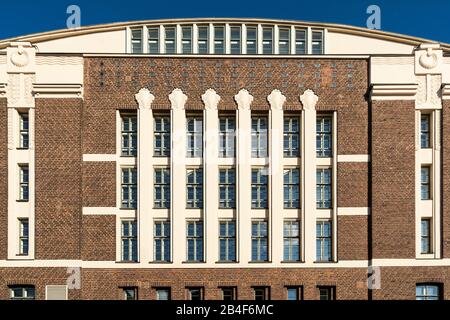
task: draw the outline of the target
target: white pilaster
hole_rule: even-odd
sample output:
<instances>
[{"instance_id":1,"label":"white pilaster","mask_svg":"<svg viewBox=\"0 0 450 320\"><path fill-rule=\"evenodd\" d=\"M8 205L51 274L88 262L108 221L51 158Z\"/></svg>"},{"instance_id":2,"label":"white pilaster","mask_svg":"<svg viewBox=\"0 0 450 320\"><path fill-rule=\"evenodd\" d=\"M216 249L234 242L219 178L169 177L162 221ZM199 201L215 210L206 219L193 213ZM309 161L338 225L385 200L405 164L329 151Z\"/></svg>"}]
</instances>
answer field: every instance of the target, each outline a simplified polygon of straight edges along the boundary
<instances>
[{"instance_id":1,"label":"white pilaster","mask_svg":"<svg viewBox=\"0 0 450 320\"><path fill-rule=\"evenodd\" d=\"M338 207L337 198L337 176L338 178L337 169L337 156L338 152L337 147L337 130L338 126L337 119L337 111L333 111L332 124L332 169L331 167L332 173L332 233L332 261L337 261L338 259L337 253L338 253L337 247L338 241L338 228L337 211Z\"/></svg>"},{"instance_id":2,"label":"white pilaster","mask_svg":"<svg viewBox=\"0 0 450 320\"><path fill-rule=\"evenodd\" d=\"M307 33L306 37L307 39L306 47L307 51L306 54L312 54L312 31L311 27L307 27Z\"/></svg>"},{"instance_id":3,"label":"white pilaster","mask_svg":"<svg viewBox=\"0 0 450 320\"><path fill-rule=\"evenodd\" d=\"M273 32L273 42L274 54L279 54L279 29L278 25L274 25Z\"/></svg>"},{"instance_id":4,"label":"white pilaster","mask_svg":"<svg viewBox=\"0 0 450 320\"><path fill-rule=\"evenodd\" d=\"M296 54L296 33L295 26L291 26L290 29L290 54Z\"/></svg>"},{"instance_id":5,"label":"white pilaster","mask_svg":"<svg viewBox=\"0 0 450 320\"><path fill-rule=\"evenodd\" d=\"M193 26L192 33L193 31L192 38L192 49L193 54L198 54L198 26L197 24L193 24Z\"/></svg>"},{"instance_id":6,"label":"white pilaster","mask_svg":"<svg viewBox=\"0 0 450 320\"><path fill-rule=\"evenodd\" d=\"M148 44L149 44L148 39L148 28L147 26L143 26L142 47L143 51L141 51L145 54L150 52L149 51Z\"/></svg>"},{"instance_id":7,"label":"white pilaster","mask_svg":"<svg viewBox=\"0 0 450 320\"><path fill-rule=\"evenodd\" d=\"M182 30L180 25L178 23L176 26L176 32L175 30L176 37L175 42L176 40L176 53L180 54L181 52L182 54Z\"/></svg>"},{"instance_id":8,"label":"white pilaster","mask_svg":"<svg viewBox=\"0 0 450 320\"><path fill-rule=\"evenodd\" d=\"M211 22L209 25L208 41L209 47L209 52L210 54L214 54L214 26Z\"/></svg>"},{"instance_id":9,"label":"white pilaster","mask_svg":"<svg viewBox=\"0 0 450 320\"><path fill-rule=\"evenodd\" d=\"M160 49L159 52L161 53L165 53L165 29L163 25L160 25L159 28L159 45Z\"/></svg>"},{"instance_id":10,"label":"white pilaster","mask_svg":"<svg viewBox=\"0 0 450 320\"><path fill-rule=\"evenodd\" d=\"M224 44L225 48L225 52L226 54L230 54L231 50L231 31L229 23L225 24L225 30L224 34L225 38L224 40L225 42Z\"/></svg>"},{"instance_id":11,"label":"white pilaster","mask_svg":"<svg viewBox=\"0 0 450 320\"><path fill-rule=\"evenodd\" d=\"M257 54L262 54L263 52L263 31L262 26L263 25L259 24L257 26Z\"/></svg>"},{"instance_id":12,"label":"white pilaster","mask_svg":"<svg viewBox=\"0 0 450 320\"><path fill-rule=\"evenodd\" d=\"M241 46L242 54L246 54L247 52L247 29L245 24L242 24L241 37L242 43L241 41Z\"/></svg>"}]
</instances>

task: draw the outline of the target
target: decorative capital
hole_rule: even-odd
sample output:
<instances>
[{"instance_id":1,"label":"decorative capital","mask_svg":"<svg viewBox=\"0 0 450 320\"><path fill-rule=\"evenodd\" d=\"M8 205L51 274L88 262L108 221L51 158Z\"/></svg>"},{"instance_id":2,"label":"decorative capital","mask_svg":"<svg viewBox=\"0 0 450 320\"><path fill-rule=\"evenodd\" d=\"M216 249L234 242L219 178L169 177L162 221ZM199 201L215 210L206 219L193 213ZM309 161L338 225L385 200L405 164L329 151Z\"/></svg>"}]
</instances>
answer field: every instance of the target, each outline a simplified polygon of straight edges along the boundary
<instances>
[{"instance_id":1,"label":"decorative capital","mask_svg":"<svg viewBox=\"0 0 450 320\"><path fill-rule=\"evenodd\" d=\"M318 100L318 97L312 90L308 89L300 96L300 100L305 110L314 110Z\"/></svg>"},{"instance_id":2,"label":"decorative capital","mask_svg":"<svg viewBox=\"0 0 450 320\"><path fill-rule=\"evenodd\" d=\"M221 99L214 89L209 88L206 91L202 96L202 101L204 102L206 109L211 110L217 110L217 107L220 100Z\"/></svg>"},{"instance_id":3,"label":"decorative capital","mask_svg":"<svg viewBox=\"0 0 450 320\"><path fill-rule=\"evenodd\" d=\"M442 69L443 51L440 47L440 43L422 43L415 51L415 72L417 75L430 74L442 74Z\"/></svg>"},{"instance_id":4,"label":"decorative capital","mask_svg":"<svg viewBox=\"0 0 450 320\"><path fill-rule=\"evenodd\" d=\"M35 73L35 48L28 42L11 42L7 48L7 73Z\"/></svg>"},{"instance_id":5,"label":"decorative capital","mask_svg":"<svg viewBox=\"0 0 450 320\"><path fill-rule=\"evenodd\" d=\"M140 109L150 109L151 107L151 105L154 100L154 95L150 93L150 91L146 88L141 88L137 94L135 94L135 98L137 101Z\"/></svg>"},{"instance_id":6,"label":"decorative capital","mask_svg":"<svg viewBox=\"0 0 450 320\"><path fill-rule=\"evenodd\" d=\"M186 102L188 98L182 91L181 89L177 88L173 90L169 96L169 101L170 99L172 109L179 110L183 110Z\"/></svg>"},{"instance_id":7,"label":"decorative capital","mask_svg":"<svg viewBox=\"0 0 450 320\"><path fill-rule=\"evenodd\" d=\"M254 98L253 97L246 89L241 89L238 94L235 95L234 98L238 105L238 109L247 110L251 109L250 108L251 103L252 103Z\"/></svg>"},{"instance_id":8,"label":"decorative capital","mask_svg":"<svg viewBox=\"0 0 450 320\"><path fill-rule=\"evenodd\" d=\"M271 109L278 110L282 110L284 104L286 100L286 97L282 94L280 90L276 89L274 89L271 93L271 94L267 96L267 99L270 104L271 108Z\"/></svg>"}]
</instances>

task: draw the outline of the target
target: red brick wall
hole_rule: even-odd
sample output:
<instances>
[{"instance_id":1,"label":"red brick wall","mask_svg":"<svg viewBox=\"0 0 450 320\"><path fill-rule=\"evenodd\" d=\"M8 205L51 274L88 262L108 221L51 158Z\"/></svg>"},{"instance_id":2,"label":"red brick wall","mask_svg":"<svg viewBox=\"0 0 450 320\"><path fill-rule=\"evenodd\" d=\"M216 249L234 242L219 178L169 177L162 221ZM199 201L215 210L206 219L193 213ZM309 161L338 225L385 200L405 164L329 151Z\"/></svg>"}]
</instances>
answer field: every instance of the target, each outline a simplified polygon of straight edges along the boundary
<instances>
[{"instance_id":1,"label":"red brick wall","mask_svg":"<svg viewBox=\"0 0 450 320\"><path fill-rule=\"evenodd\" d=\"M337 224L338 235L337 239L338 243L338 260L368 260L368 216L338 216L338 226Z\"/></svg>"},{"instance_id":2,"label":"red brick wall","mask_svg":"<svg viewBox=\"0 0 450 320\"><path fill-rule=\"evenodd\" d=\"M35 228L36 234L36 259L79 259L80 254L81 202L81 123L82 99L36 99L35 154L36 167L35 214L36 224Z\"/></svg>"},{"instance_id":3,"label":"red brick wall","mask_svg":"<svg viewBox=\"0 0 450 320\"><path fill-rule=\"evenodd\" d=\"M344 162L338 163L337 176L337 197L338 207L369 207L369 163Z\"/></svg>"},{"instance_id":4,"label":"red brick wall","mask_svg":"<svg viewBox=\"0 0 450 320\"><path fill-rule=\"evenodd\" d=\"M116 162L83 162L82 174L83 186L83 207L116 207Z\"/></svg>"},{"instance_id":5,"label":"red brick wall","mask_svg":"<svg viewBox=\"0 0 450 320\"><path fill-rule=\"evenodd\" d=\"M0 102L0 147L1 145L0 152L0 259L3 260L7 258L7 227L8 223L7 219L8 213L8 188L7 184L8 178L8 136L7 125L8 121L7 112L7 99L1 97Z\"/></svg>"},{"instance_id":6,"label":"red brick wall","mask_svg":"<svg viewBox=\"0 0 450 320\"><path fill-rule=\"evenodd\" d=\"M372 106L372 221L373 258L415 258L415 174L415 108L414 101L373 101Z\"/></svg>"},{"instance_id":7,"label":"red brick wall","mask_svg":"<svg viewBox=\"0 0 450 320\"><path fill-rule=\"evenodd\" d=\"M442 181L442 219L442 236L443 258L450 258L450 100L443 100L442 119Z\"/></svg>"},{"instance_id":8,"label":"red brick wall","mask_svg":"<svg viewBox=\"0 0 450 320\"><path fill-rule=\"evenodd\" d=\"M115 215L83 215L82 238L82 259L88 261L116 261L115 253L116 233L115 227L116 225L116 219Z\"/></svg>"}]
</instances>

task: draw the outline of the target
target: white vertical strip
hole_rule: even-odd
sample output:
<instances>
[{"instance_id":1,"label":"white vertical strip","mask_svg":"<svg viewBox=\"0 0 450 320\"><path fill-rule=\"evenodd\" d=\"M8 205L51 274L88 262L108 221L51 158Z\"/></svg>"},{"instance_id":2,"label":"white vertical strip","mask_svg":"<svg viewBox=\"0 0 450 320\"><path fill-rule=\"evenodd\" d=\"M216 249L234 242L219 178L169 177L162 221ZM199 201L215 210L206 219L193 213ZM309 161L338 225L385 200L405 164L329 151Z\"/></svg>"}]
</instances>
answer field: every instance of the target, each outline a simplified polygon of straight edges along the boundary
<instances>
[{"instance_id":1,"label":"white vertical strip","mask_svg":"<svg viewBox=\"0 0 450 320\"><path fill-rule=\"evenodd\" d=\"M421 173L420 150L421 152L420 143L420 134L421 114L421 110L416 110L415 113L415 236L415 252L416 258L420 258L421 254L421 218L420 205L421 197L420 193L421 185Z\"/></svg>"},{"instance_id":2,"label":"white vertical strip","mask_svg":"<svg viewBox=\"0 0 450 320\"><path fill-rule=\"evenodd\" d=\"M143 28L142 44L143 52L144 54L149 52L149 48L148 43L149 45L148 36L148 27L144 25Z\"/></svg>"},{"instance_id":3,"label":"white vertical strip","mask_svg":"<svg viewBox=\"0 0 450 320\"><path fill-rule=\"evenodd\" d=\"M278 25L274 25L273 32L273 42L274 54L279 54L279 29Z\"/></svg>"},{"instance_id":4,"label":"white vertical strip","mask_svg":"<svg viewBox=\"0 0 450 320\"><path fill-rule=\"evenodd\" d=\"M159 41L160 52L161 54L165 53L165 29L163 25L160 25L159 28Z\"/></svg>"},{"instance_id":5,"label":"white vertical strip","mask_svg":"<svg viewBox=\"0 0 450 320\"><path fill-rule=\"evenodd\" d=\"M312 54L312 31L311 27L308 27L307 30L307 54Z\"/></svg>"},{"instance_id":6,"label":"white vertical strip","mask_svg":"<svg viewBox=\"0 0 450 320\"><path fill-rule=\"evenodd\" d=\"M246 54L247 52L247 29L245 24L242 24L241 39L242 39L241 46L242 54Z\"/></svg>"},{"instance_id":7,"label":"white vertical strip","mask_svg":"<svg viewBox=\"0 0 450 320\"><path fill-rule=\"evenodd\" d=\"M432 114L433 127L432 131L433 135L432 143L433 141L433 164L432 168L433 176L432 180L433 208L433 222L434 226L432 231L434 231L432 236L433 246L433 252L436 259L441 258L441 175L441 147L440 128L441 110L434 110Z\"/></svg>"},{"instance_id":8,"label":"white vertical strip","mask_svg":"<svg viewBox=\"0 0 450 320\"><path fill-rule=\"evenodd\" d=\"M262 54L263 52L263 31L262 26L263 25L259 24L257 26L257 54Z\"/></svg>"},{"instance_id":9,"label":"white vertical strip","mask_svg":"<svg viewBox=\"0 0 450 320\"><path fill-rule=\"evenodd\" d=\"M337 253L338 241L338 232L337 234L338 227L337 210L338 206L337 199L337 169L338 171L337 164L337 156L338 152L337 145L337 131L338 133L337 126L338 126L337 111L333 111L332 136L332 149L333 147L332 154L333 158L332 159L332 227L333 255L332 257L334 262L338 261Z\"/></svg>"},{"instance_id":10,"label":"white vertical strip","mask_svg":"<svg viewBox=\"0 0 450 320\"><path fill-rule=\"evenodd\" d=\"M214 26L211 22L209 25L209 31L208 35L209 39L208 44L209 42L209 52L210 54L214 54Z\"/></svg>"},{"instance_id":11,"label":"white vertical strip","mask_svg":"<svg viewBox=\"0 0 450 320\"><path fill-rule=\"evenodd\" d=\"M295 26L291 26L290 31L290 54L296 54L296 37Z\"/></svg>"},{"instance_id":12,"label":"white vertical strip","mask_svg":"<svg viewBox=\"0 0 450 320\"><path fill-rule=\"evenodd\" d=\"M230 54L231 50L231 33L230 24L226 23L225 26L225 40L224 38L225 44L225 52L226 54Z\"/></svg>"},{"instance_id":13,"label":"white vertical strip","mask_svg":"<svg viewBox=\"0 0 450 320\"><path fill-rule=\"evenodd\" d=\"M131 53L131 31L130 27L126 27L126 33L125 42L126 53Z\"/></svg>"},{"instance_id":14,"label":"white vertical strip","mask_svg":"<svg viewBox=\"0 0 450 320\"><path fill-rule=\"evenodd\" d=\"M176 53L180 54L181 52L182 54L182 30L180 25L178 23L176 26Z\"/></svg>"},{"instance_id":15,"label":"white vertical strip","mask_svg":"<svg viewBox=\"0 0 450 320\"><path fill-rule=\"evenodd\" d=\"M197 24L193 24L192 35L192 42L193 54L198 54L198 26Z\"/></svg>"}]
</instances>

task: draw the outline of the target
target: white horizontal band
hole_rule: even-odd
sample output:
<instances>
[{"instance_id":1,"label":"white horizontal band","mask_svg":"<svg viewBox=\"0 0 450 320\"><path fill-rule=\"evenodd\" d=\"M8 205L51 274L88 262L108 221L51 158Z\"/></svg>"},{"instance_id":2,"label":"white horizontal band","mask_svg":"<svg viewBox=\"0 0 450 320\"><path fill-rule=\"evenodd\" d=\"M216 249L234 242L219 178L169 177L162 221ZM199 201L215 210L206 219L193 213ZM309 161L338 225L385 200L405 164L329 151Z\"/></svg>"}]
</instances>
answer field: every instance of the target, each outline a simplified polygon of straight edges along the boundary
<instances>
[{"instance_id":1,"label":"white horizontal band","mask_svg":"<svg viewBox=\"0 0 450 320\"><path fill-rule=\"evenodd\" d=\"M361 154L363 155L338 155L337 157L337 161L340 162L370 162L370 155L366 154Z\"/></svg>"},{"instance_id":2,"label":"white horizontal band","mask_svg":"<svg viewBox=\"0 0 450 320\"><path fill-rule=\"evenodd\" d=\"M117 160L117 158L116 154L84 154L83 157L83 161L88 162L112 162Z\"/></svg>"},{"instance_id":3,"label":"white horizontal band","mask_svg":"<svg viewBox=\"0 0 450 320\"><path fill-rule=\"evenodd\" d=\"M366 215L370 215L370 208L368 207L338 207L337 210L337 214L340 216L349 216Z\"/></svg>"}]
</instances>

